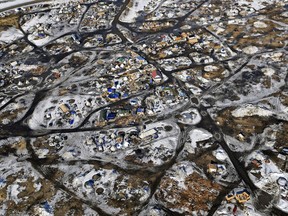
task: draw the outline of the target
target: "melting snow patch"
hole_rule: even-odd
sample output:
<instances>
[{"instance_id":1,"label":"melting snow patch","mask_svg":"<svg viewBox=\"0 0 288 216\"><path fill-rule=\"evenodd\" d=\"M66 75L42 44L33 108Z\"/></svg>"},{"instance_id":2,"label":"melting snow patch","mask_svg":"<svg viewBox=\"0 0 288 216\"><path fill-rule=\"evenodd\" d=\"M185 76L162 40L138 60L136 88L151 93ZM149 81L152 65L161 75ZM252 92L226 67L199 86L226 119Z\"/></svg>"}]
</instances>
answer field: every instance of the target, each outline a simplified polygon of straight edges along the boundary
<instances>
[{"instance_id":1,"label":"melting snow patch","mask_svg":"<svg viewBox=\"0 0 288 216\"><path fill-rule=\"evenodd\" d=\"M254 21L254 25L253 23L254 27L259 28L267 28L268 27L266 23L260 21L256 21L255 23Z\"/></svg>"},{"instance_id":2,"label":"melting snow patch","mask_svg":"<svg viewBox=\"0 0 288 216\"><path fill-rule=\"evenodd\" d=\"M188 148L187 151L191 153L195 153L195 148L197 148L197 142L207 140L212 137L212 134L206 130L198 128L191 130L190 135L189 133L191 141L191 147L193 148Z\"/></svg>"},{"instance_id":3,"label":"melting snow patch","mask_svg":"<svg viewBox=\"0 0 288 216\"><path fill-rule=\"evenodd\" d=\"M274 113L273 112L264 108L259 107L251 104L249 104L243 107L238 108L233 111L232 110L232 115L237 118L241 117L250 116L256 116L254 115L263 116L270 116Z\"/></svg>"},{"instance_id":4,"label":"melting snow patch","mask_svg":"<svg viewBox=\"0 0 288 216\"><path fill-rule=\"evenodd\" d=\"M190 109L189 109L185 111L180 114L179 122L185 124L194 125L198 124L201 120L202 119L200 114L198 110L196 108L192 108Z\"/></svg>"},{"instance_id":5,"label":"melting snow patch","mask_svg":"<svg viewBox=\"0 0 288 216\"><path fill-rule=\"evenodd\" d=\"M0 42L10 43L22 37L23 37L23 33L19 30L13 27L8 28L6 31L4 31L0 32Z\"/></svg>"},{"instance_id":6,"label":"melting snow patch","mask_svg":"<svg viewBox=\"0 0 288 216\"><path fill-rule=\"evenodd\" d=\"M258 52L258 48L255 46L247 46L249 47L245 47L243 50L243 52L250 55L254 54Z\"/></svg>"}]
</instances>

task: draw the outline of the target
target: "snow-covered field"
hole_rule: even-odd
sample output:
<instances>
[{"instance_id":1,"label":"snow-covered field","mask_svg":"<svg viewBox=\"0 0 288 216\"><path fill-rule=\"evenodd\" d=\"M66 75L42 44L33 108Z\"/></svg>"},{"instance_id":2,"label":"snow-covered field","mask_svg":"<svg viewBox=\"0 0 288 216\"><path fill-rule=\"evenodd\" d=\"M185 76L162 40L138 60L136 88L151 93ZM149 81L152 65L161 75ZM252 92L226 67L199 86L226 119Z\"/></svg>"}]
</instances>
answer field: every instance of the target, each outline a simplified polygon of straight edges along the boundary
<instances>
[{"instance_id":1,"label":"snow-covered field","mask_svg":"<svg viewBox=\"0 0 288 216\"><path fill-rule=\"evenodd\" d=\"M3 10L18 6L30 4L42 2L49 3L54 3L69 2L69 0L53 0L49 1L45 0L0 0L0 10ZM76 1L74 0L73 0L71 1Z\"/></svg>"},{"instance_id":2,"label":"snow-covered field","mask_svg":"<svg viewBox=\"0 0 288 216\"><path fill-rule=\"evenodd\" d=\"M135 0L137 1L133 1L133 5L132 7L128 7L127 12L122 15L121 15L120 19L122 22L126 22L129 23L134 22L138 15L138 12L143 11L145 7L146 6L150 4L151 4L151 0L143 1ZM155 8L156 8L160 2L159 0L155 6ZM153 8L154 9L153 7L151 10L151 12Z\"/></svg>"},{"instance_id":3,"label":"snow-covered field","mask_svg":"<svg viewBox=\"0 0 288 216\"><path fill-rule=\"evenodd\" d=\"M36 2L40 2L41 1L25 0L0 0L0 10L1 10L12 7L19 5L32 3Z\"/></svg>"}]
</instances>

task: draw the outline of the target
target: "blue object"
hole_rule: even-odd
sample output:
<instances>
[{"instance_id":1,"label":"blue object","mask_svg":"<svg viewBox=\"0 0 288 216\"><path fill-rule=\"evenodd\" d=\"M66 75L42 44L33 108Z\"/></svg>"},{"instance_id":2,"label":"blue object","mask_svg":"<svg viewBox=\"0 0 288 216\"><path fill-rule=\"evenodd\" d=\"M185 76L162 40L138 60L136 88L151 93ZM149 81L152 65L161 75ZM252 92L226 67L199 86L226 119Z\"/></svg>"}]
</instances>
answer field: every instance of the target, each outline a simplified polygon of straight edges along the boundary
<instances>
[{"instance_id":1,"label":"blue object","mask_svg":"<svg viewBox=\"0 0 288 216\"><path fill-rule=\"evenodd\" d=\"M139 99L137 98L134 98L130 99L130 104L133 105L137 105L139 103Z\"/></svg>"},{"instance_id":2,"label":"blue object","mask_svg":"<svg viewBox=\"0 0 288 216\"><path fill-rule=\"evenodd\" d=\"M283 154L288 155L288 148L286 147L284 147L281 152Z\"/></svg>"},{"instance_id":3,"label":"blue object","mask_svg":"<svg viewBox=\"0 0 288 216\"><path fill-rule=\"evenodd\" d=\"M127 98L129 96L128 93L124 93L122 97L125 98Z\"/></svg>"},{"instance_id":4,"label":"blue object","mask_svg":"<svg viewBox=\"0 0 288 216\"><path fill-rule=\"evenodd\" d=\"M2 178L0 178L0 186L2 187L6 184L6 180Z\"/></svg>"},{"instance_id":5,"label":"blue object","mask_svg":"<svg viewBox=\"0 0 288 216\"><path fill-rule=\"evenodd\" d=\"M80 36L77 34L73 34L72 36L73 40L80 40Z\"/></svg>"},{"instance_id":6,"label":"blue object","mask_svg":"<svg viewBox=\"0 0 288 216\"><path fill-rule=\"evenodd\" d=\"M203 43L204 41L204 39L202 37L199 39L198 40L199 43Z\"/></svg>"},{"instance_id":7,"label":"blue object","mask_svg":"<svg viewBox=\"0 0 288 216\"><path fill-rule=\"evenodd\" d=\"M179 94L180 97L186 97L186 94L182 91L180 91Z\"/></svg>"},{"instance_id":8,"label":"blue object","mask_svg":"<svg viewBox=\"0 0 288 216\"><path fill-rule=\"evenodd\" d=\"M43 207L45 210L47 212L51 214L53 213L53 209L49 204L47 201L43 203Z\"/></svg>"},{"instance_id":9,"label":"blue object","mask_svg":"<svg viewBox=\"0 0 288 216\"><path fill-rule=\"evenodd\" d=\"M107 91L111 93L116 91L115 90L114 88L113 88L107 88Z\"/></svg>"},{"instance_id":10,"label":"blue object","mask_svg":"<svg viewBox=\"0 0 288 216\"><path fill-rule=\"evenodd\" d=\"M91 179L89 180L86 182L85 181L85 186L93 187L94 185L94 180Z\"/></svg>"},{"instance_id":11,"label":"blue object","mask_svg":"<svg viewBox=\"0 0 288 216\"><path fill-rule=\"evenodd\" d=\"M115 146L118 150L119 149L123 146L121 144L117 143L116 142Z\"/></svg>"},{"instance_id":12,"label":"blue object","mask_svg":"<svg viewBox=\"0 0 288 216\"><path fill-rule=\"evenodd\" d=\"M148 186L144 186L144 189L147 193L149 191L149 187Z\"/></svg>"},{"instance_id":13,"label":"blue object","mask_svg":"<svg viewBox=\"0 0 288 216\"><path fill-rule=\"evenodd\" d=\"M244 189L240 191L235 192L237 193L235 194L241 194L245 192L249 195L251 194L246 190L248 189Z\"/></svg>"},{"instance_id":14,"label":"blue object","mask_svg":"<svg viewBox=\"0 0 288 216\"><path fill-rule=\"evenodd\" d=\"M116 117L116 113L111 112L107 114L106 119L107 120L111 120L115 118Z\"/></svg>"},{"instance_id":15,"label":"blue object","mask_svg":"<svg viewBox=\"0 0 288 216\"><path fill-rule=\"evenodd\" d=\"M71 113L69 114L75 115L77 113L73 110L69 112Z\"/></svg>"},{"instance_id":16,"label":"blue object","mask_svg":"<svg viewBox=\"0 0 288 216\"><path fill-rule=\"evenodd\" d=\"M116 87L119 83L119 81L115 81L114 84Z\"/></svg>"},{"instance_id":17,"label":"blue object","mask_svg":"<svg viewBox=\"0 0 288 216\"><path fill-rule=\"evenodd\" d=\"M112 99L116 99L120 97L120 93L116 92L114 93L112 93L107 96Z\"/></svg>"},{"instance_id":18,"label":"blue object","mask_svg":"<svg viewBox=\"0 0 288 216\"><path fill-rule=\"evenodd\" d=\"M70 126L71 125L74 123L74 119L71 119L69 122Z\"/></svg>"},{"instance_id":19,"label":"blue object","mask_svg":"<svg viewBox=\"0 0 288 216\"><path fill-rule=\"evenodd\" d=\"M45 36L45 34L41 33L39 33L38 36L44 38Z\"/></svg>"},{"instance_id":20,"label":"blue object","mask_svg":"<svg viewBox=\"0 0 288 216\"><path fill-rule=\"evenodd\" d=\"M137 59L140 60L145 60L143 57L139 56L137 56Z\"/></svg>"},{"instance_id":21,"label":"blue object","mask_svg":"<svg viewBox=\"0 0 288 216\"><path fill-rule=\"evenodd\" d=\"M137 109L137 113L143 113L144 112L144 108L138 107Z\"/></svg>"}]
</instances>

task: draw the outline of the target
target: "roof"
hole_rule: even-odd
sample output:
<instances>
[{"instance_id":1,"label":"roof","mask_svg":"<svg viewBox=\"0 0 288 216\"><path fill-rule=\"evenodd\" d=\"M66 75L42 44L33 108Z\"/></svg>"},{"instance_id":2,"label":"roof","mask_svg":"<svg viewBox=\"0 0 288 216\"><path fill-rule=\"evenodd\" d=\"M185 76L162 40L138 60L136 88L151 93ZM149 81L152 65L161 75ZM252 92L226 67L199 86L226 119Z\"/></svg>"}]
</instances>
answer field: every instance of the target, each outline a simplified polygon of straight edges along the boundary
<instances>
[{"instance_id":1,"label":"roof","mask_svg":"<svg viewBox=\"0 0 288 216\"><path fill-rule=\"evenodd\" d=\"M151 73L152 78L154 78L158 75L156 70L152 71L152 75Z\"/></svg>"},{"instance_id":2,"label":"roof","mask_svg":"<svg viewBox=\"0 0 288 216\"><path fill-rule=\"evenodd\" d=\"M247 193L249 195L251 194L246 190L248 189L242 189L244 190L237 191L236 194L240 194Z\"/></svg>"},{"instance_id":3,"label":"roof","mask_svg":"<svg viewBox=\"0 0 288 216\"><path fill-rule=\"evenodd\" d=\"M288 155L288 147L283 147L283 149L281 151L282 154Z\"/></svg>"},{"instance_id":4,"label":"roof","mask_svg":"<svg viewBox=\"0 0 288 216\"><path fill-rule=\"evenodd\" d=\"M216 164L208 164L208 171L211 172L216 172L217 171L217 167Z\"/></svg>"},{"instance_id":5,"label":"roof","mask_svg":"<svg viewBox=\"0 0 288 216\"><path fill-rule=\"evenodd\" d=\"M227 201L229 201L235 198L236 197L232 194L227 194L229 195L225 195L227 196L225 197Z\"/></svg>"},{"instance_id":6,"label":"roof","mask_svg":"<svg viewBox=\"0 0 288 216\"><path fill-rule=\"evenodd\" d=\"M65 113L69 112L69 108L66 104L62 104L59 106L61 110Z\"/></svg>"},{"instance_id":7,"label":"roof","mask_svg":"<svg viewBox=\"0 0 288 216\"><path fill-rule=\"evenodd\" d=\"M114 99L119 98L120 97L120 93L114 92L116 93L112 93L108 95L109 98Z\"/></svg>"},{"instance_id":8,"label":"roof","mask_svg":"<svg viewBox=\"0 0 288 216\"><path fill-rule=\"evenodd\" d=\"M117 114L112 112L111 112L107 114L106 119L106 120L110 120L115 118Z\"/></svg>"},{"instance_id":9,"label":"roof","mask_svg":"<svg viewBox=\"0 0 288 216\"><path fill-rule=\"evenodd\" d=\"M241 203L248 202L246 201L250 200L250 194L245 188L244 190L238 191L236 193L235 197L238 202Z\"/></svg>"},{"instance_id":10,"label":"roof","mask_svg":"<svg viewBox=\"0 0 288 216\"><path fill-rule=\"evenodd\" d=\"M142 133L138 136L142 139L146 137L149 136L150 136L156 133L158 131L154 129L154 128L152 129L141 132Z\"/></svg>"}]
</instances>

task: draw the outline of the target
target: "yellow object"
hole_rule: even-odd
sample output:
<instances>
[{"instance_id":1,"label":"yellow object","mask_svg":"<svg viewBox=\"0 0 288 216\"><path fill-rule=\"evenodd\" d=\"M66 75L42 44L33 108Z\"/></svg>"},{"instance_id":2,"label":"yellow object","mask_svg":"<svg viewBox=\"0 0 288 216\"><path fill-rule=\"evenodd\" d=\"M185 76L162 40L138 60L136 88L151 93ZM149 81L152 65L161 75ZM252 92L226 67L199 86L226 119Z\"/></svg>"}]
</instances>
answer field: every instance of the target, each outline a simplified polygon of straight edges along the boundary
<instances>
[{"instance_id":1,"label":"yellow object","mask_svg":"<svg viewBox=\"0 0 288 216\"><path fill-rule=\"evenodd\" d=\"M229 195L225 195L227 196L225 197L227 201L230 201L235 198L235 196L231 194L227 194Z\"/></svg>"},{"instance_id":2,"label":"yellow object","mask_svg":"<svg viewBox=\"0 0 288 216\"><path fill-rule=\"evenodd\" d=\"M241 203L248 202L246 201L250 200L250 195L248 193L244 192L240 194L236 194L235 197L238 202Z\"/></svg>"},{"instance_id":3,"label":"yellow object","mask_svg":"<svg viewBox=\"0 0 288 216\"><path fill-rule=\"evenodd\" d=\"M196 38L191 38L193 39L189 39L188 42L188 43L193 45L194 44L198 42L198 39Z\"/></svg>"},{"instance_id":4,"label":"yellow object","mask_svg":"<svg viewBox=\"0 0 288 216\"><path fill-rule=\"evenodd\" d=\"M60 108L62 111L63 112L65 113L69 112L69 111L68 107L64 104L62 104L61 103Z\"/></svg>"}]
</instances>

